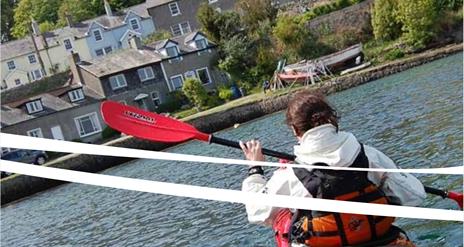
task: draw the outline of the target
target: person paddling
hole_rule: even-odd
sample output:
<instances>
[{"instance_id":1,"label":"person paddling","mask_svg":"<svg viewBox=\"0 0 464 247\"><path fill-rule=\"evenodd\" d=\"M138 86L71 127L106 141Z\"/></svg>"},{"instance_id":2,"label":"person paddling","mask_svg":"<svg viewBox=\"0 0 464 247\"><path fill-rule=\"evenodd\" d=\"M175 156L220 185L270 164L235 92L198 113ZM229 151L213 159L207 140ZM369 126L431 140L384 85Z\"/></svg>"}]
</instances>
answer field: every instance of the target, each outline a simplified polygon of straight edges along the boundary
<instances>
[{"instance_id":1,"label":"person paddling","mask_svg":"<svg viewBox=\"0 0 464 247\"><path fill-rule=\"evenodd\" d=\"M361 202L410 206L420 205L426 196L423 184L411 174L395 173L345 171L297 168L276 170L270 179L266 180L263 169L257 165L249 169L248 176L243 182L242 191L285 195ZM269 206L247 204L246 209L249 222L273 227L276 233L276 239L278 247L291 246L313 246L317 247L334 246L414 246L405 233L393 224L394 218L386 217L279 208ZM297 163L303 164L344 167L373 168L396 168L395 163L383 153L372 147L360 143L353 134L339 130L337 113L328 103L323 95L304 90L295 94L289 102L286 114L286 121L300 143L294 147ZM247 159L255 161L264 161L260 141L252 140L240 145Z\"/></svg>"}]
</instances>

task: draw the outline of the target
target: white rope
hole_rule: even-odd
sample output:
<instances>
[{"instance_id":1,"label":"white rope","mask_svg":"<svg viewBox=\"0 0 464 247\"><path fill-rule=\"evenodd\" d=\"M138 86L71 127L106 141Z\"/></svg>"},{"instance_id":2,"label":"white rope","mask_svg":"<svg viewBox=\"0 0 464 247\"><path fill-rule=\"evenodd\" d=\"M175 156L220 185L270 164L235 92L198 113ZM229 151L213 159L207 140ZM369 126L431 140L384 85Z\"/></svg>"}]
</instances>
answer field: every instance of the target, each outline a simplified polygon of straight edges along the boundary
<instances>
[{"instance_id":1,"label":"white rope","mask_svg":"<svg viewBox=\"0 0 464 247\"><path fill-rule=\"evenodd\" d=\"M259 165L263 166L280 167L284 164L269 162L262 162L203 156L190 155L173 153L143 150L99 145L81 143L40 138L2 133L0 133L0 143L2 147L6 147L22 149L43 150L47 151L96 155L136 158L179 161L199 162L203 162L219 164L231 164L253 166ZM464 172L464 166L440 168L400 169L364 168L342 167L334 167L293 164L285 164L286 167L293 168L313 168L331 170L341 170L379 172L414 173L442 174L455 175L462 175Z\"/></svg>"},{"instance_id":2,"label":"white rope","mask_svg":"<svg viewBox=\"0 0 464 247\"><path fill-rule=\"evenodd\" d=\"M414 207L387 205L363 203L322 199L309 198L246 192L224 189L178 184L137 179L90 173L26 164L4 160L0 160L0 170L8 172L71 182L122 189L145 192L176 196L236 203L260 205L267 205L275 207L288 208L296 208L310 210L358 214L412 218L438 220L455 221L464 221L464 212L455 210L434 209Z\"/></svg>"}]
</instances>

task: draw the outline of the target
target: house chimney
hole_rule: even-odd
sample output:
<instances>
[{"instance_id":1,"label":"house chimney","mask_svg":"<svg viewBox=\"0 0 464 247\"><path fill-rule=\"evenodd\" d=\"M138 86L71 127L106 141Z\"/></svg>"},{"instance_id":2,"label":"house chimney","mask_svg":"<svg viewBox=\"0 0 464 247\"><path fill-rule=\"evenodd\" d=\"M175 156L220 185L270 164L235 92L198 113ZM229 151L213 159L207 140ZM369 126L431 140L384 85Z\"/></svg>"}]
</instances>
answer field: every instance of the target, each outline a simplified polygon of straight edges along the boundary
<instances>
[{"instance_id":1,"label":"house chimney","mask_svg":"<svg viewBox=\"0 0 464 247\"><path fill-rule=\"evenodd\" d=\"M69 56L69 62L71 73L72 71L73 79L72 84L83 84L82 76L79 66L78 68L78 64L80 61L80 57L78 53L74 52L72 52Z\"/></svg>"},{"instance_id":2,"label":"house chimney","mask_svg":"<svg viewBox=\"0 0 464 247\"><path fill-rule=\"evenodd\" d=\"M65 16L68 27L73 27L73 23L72 16L68 13L66 13Z\"/></svg>"},{"instance_id":3,"label":"house chimney","mask_svg":"<svg viewBox=\"0 0 464 247\"><path fill-rule=\"evenodd\" d=\"M113 16L111 8L108 2L106 1L108 0L104 0L104 6L106 13L107 16L109 17Z\"/></svg>"},{"instance_id":4,"label":"house chimney","mask_svg":"<svg viewBox=\"0 0 464 247\"><path fill-rule=\"evenodd\" d=\"M129 38L129 44L130 48L138 50L142 49L142 43L140 37L139 37L135 35Z\"/></svg>"},{"instance_id":5,"label":"house chimney","mask_svg":"<svg viewBox=\"0 0 464 247\"><path fill-rule=\"evenodd\" d=\"M38 23L33 19L31 21L32 30L34 35L36 36L40 35L40 31Z\"/></svg>"}]
</instances>

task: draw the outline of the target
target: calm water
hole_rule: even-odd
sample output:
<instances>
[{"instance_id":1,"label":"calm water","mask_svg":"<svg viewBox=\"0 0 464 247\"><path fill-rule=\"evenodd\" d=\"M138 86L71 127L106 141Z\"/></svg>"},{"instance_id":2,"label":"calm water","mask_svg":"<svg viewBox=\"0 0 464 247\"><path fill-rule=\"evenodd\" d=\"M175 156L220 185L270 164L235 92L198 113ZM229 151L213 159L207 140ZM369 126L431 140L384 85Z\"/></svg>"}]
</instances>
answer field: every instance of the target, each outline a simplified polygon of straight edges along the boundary
<instances>
[{"instance_id":1,"label":"calm water","mask_svg":"<svg viewBox=\"0 0 464 247\"><path fill-rule=\"evenodd\" d=\"M67 184L10 205L1 209L1 246L218 246L273 246L273 234L269 229L247 223L244 205L173 197L75 184ZM403 168L423 167L441 167L462 165L463 132L462 125L462 53L328 97L342 115L341 128L353 132L362 142L376 147L386 153ZM104 171L103 174L238 190L245 175L245 167L232 165L226 166L180 163L151 160L138 160ZM284 118L281 112L236 128L217 133L221 137L246 140L252 138L258 138L269 148L290 152L295 142L283 122ZM411 238L420 246L463 246L463 224L449 222L407 219L400 219L396 222L408 232ZM238 158L243 157L237 150L196 142L191 142L168 150L169 152ZM463 176L421 175L420 179L427 185L462 191ZM451 201L429 196L422 206L427 207L457 209L456 205Z\"/></svg>"}]
</instances>

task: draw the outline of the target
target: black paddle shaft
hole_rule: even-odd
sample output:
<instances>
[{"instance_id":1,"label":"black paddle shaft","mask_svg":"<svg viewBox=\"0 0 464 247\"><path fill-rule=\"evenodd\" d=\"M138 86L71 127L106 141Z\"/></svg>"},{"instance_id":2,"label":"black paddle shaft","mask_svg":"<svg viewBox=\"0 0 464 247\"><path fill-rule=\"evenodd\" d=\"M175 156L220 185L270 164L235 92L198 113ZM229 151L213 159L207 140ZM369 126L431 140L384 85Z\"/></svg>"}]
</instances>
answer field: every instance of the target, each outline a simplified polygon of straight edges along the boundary
<instances>
[{"instance_id":1,"label":"black paddle shaft","mask_svg":"<svg viewBox=\"0 0 464 247\"><path fill-rule=\"evenodd\" d=\"M265 155L271 156L273 157L280 158L288 160L293 161L295 160L296 156L289 154L263 148L262 149L262 153ZM230 147L235 147L233 148L241 149L241 148L238 142L216 137L212 135L211 134L210 143L213 143Z\"/></svg>"},{"instance_id":2,"label":"black paddle shaft","mask_svg":"<svg viewBox=\"0 0 464 247\"><path fill-rule=\"evenodd\" d=\"M211 143L227 146L239 149L241 149L241 148L238 142L233 141L217 137L213 135L211 135L210 142ZM296 160L296 156L289 154L263 148L262 153L269 156L280 158L292 161ZM447 192L443 190L430 187L426 186L424 186L425 191L428 193L440 196L444 198L447 198Z\"/></svg>"}]
</instances>

